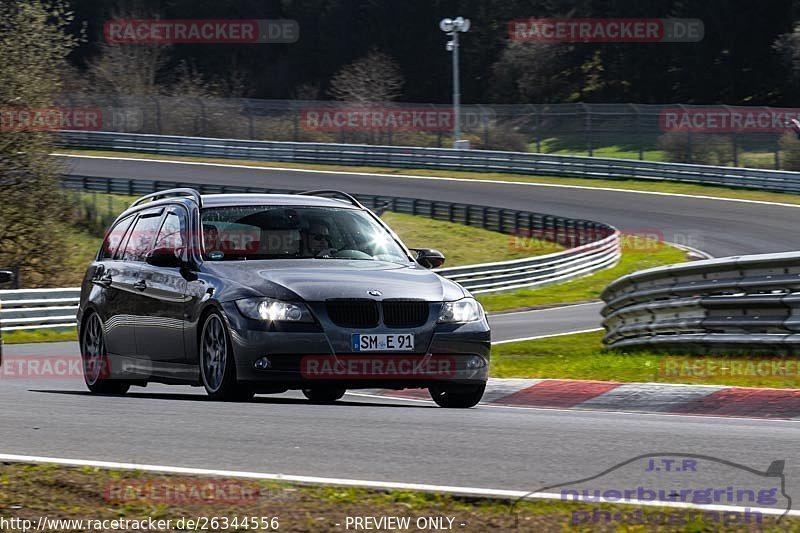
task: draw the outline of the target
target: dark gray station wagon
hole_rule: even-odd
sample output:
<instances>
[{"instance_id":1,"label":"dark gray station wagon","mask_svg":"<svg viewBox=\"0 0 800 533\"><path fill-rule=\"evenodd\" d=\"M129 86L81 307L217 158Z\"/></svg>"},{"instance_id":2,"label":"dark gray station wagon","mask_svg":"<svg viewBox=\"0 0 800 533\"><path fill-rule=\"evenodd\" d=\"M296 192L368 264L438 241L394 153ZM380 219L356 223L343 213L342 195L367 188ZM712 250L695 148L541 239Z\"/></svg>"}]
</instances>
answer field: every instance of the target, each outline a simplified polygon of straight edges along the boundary
<instances>
[{"instance_id":1,"label":"dark gray station wagon","mask_svg":"<svg viewBox=\"0 0 800 533\"><path fill-rule=\"evenodd\" d=\"M388 226L351 196L337 191L315 191L294 195L201 195L193 189L175 189L145 196L132 204L114 223L83 280L78 323L86 386L93 392L119 394L151 382L203 386L214 399L245 401L257 394L300 389L311 402L330 403L342 397L349 388L427 388L438 405L445 407L472 407L482 398L488 374L490 331L482 307L465 289L429 270L444 263L444 257L434 249L408 250Z\"/></svg>"}]
</instances>

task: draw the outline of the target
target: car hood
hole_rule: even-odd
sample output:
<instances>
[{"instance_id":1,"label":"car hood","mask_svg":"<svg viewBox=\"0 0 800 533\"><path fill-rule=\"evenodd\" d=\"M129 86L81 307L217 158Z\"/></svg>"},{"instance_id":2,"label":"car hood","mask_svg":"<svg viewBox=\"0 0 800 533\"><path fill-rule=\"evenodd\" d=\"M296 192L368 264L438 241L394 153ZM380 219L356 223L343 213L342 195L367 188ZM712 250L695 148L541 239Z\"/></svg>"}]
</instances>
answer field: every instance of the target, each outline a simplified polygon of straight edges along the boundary
<instances>
[{"instance_id":1,"label":"car hood","mask_svg":"<svg viewBox=\"0 0 800 533\"><path fill-rule=\"evenodd\" d=\"M327 259L305 259L301 260L236 261L206 263L208 270L229 285L226 296L221 299L227 300L253 296L265 296L283 299L300 299L311 302L339 298L370 298L383 299L406 298L440 301L456 300L468 295L460 286L417 264L402 265L388 262ZM379 291L381 295L370 295L368 291Z\"/></svg>"}]
</instances>

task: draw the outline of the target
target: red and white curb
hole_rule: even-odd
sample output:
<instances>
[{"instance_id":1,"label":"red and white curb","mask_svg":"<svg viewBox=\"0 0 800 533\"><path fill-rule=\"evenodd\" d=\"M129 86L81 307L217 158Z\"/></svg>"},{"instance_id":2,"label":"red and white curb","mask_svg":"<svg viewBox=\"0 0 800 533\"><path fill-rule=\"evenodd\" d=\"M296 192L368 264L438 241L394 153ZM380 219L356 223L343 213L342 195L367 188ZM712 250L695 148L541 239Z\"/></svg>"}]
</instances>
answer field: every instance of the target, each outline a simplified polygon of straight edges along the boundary
<instances>
[{"instance_id":1,"label":"red and white curb","mask_svg":"<svg viewBox=\"0 0 800 533\"><path fill-rule=\"evenodd\" d=\"M800 418L800 389L771 389L724 386L686 385L655 383L625 383L602 381L547 379L504 379L490 378L482 403L484 405L654 413L734 417L786 419ZM409 399L430 399L426 390L413 389L400 391L388 390L377 390L372 393L382 396Z\"/></svg>"}]
</instances>

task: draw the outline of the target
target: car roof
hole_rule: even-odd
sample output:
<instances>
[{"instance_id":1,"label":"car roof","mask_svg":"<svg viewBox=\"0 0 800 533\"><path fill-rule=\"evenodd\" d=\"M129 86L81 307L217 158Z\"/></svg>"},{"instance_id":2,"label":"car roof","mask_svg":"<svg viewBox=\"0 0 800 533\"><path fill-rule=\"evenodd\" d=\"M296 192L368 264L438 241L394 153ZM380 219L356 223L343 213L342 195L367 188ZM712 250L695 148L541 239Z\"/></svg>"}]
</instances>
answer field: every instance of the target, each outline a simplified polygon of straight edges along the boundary
<instances>
[{"instance_id":1,"label":"car roof","mask_svg":"<svg viewBox=\"0 0 800 533\"><path fill-rule=\"evenodd\" d=\"M232 206L251 206L258 205L322 207L332 207L350 209L358 209L358 207L343 199L307 195L281 194L240 193L236 194L213 194L201 195L202 209L209 208ZM121 214L119 218L138 212L167 205L181 204L188 205L194 202L191 198L183 196L176 196L155 200L130 207Z\"/></svg>"},{"instance_id":2,"label":"car roof","mask_svg":"<svg viewBox=\"0 0 800 533\"><path fill-rule=\"evenodd\" d=\"M245 194L218 194L202 195L202 208L245 205L285 205L319 207L340 207L356 209L357 207L345 200L318 196L304 195L280 194L258 194L249 193Z\"/></svg>"}]
</instances>

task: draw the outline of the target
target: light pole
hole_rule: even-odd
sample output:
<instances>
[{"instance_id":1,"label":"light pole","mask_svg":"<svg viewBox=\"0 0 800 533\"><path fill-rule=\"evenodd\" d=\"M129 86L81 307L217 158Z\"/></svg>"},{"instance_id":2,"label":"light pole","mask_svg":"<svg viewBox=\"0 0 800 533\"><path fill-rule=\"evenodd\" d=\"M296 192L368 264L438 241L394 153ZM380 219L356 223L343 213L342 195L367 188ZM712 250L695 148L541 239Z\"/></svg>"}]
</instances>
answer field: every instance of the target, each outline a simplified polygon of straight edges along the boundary
<instances>
[{"instance_id":1,"label":"light pole","mask_svg":"<svg viewBox=\"0 0 800 533\"><path fill-rule=\"evenodd\" d=\"M470 20L462 17L456 17L455 19L445 18L440 21L440 29L453 39L446 43L446 49L452 53L453 77L453 100L454 122L454 148L459 149L469 149L469 141L461 141L460 106L459 58L459 45L458 34L461 32L467 32L470 27Z\"/></svg>"}]
</instances>

